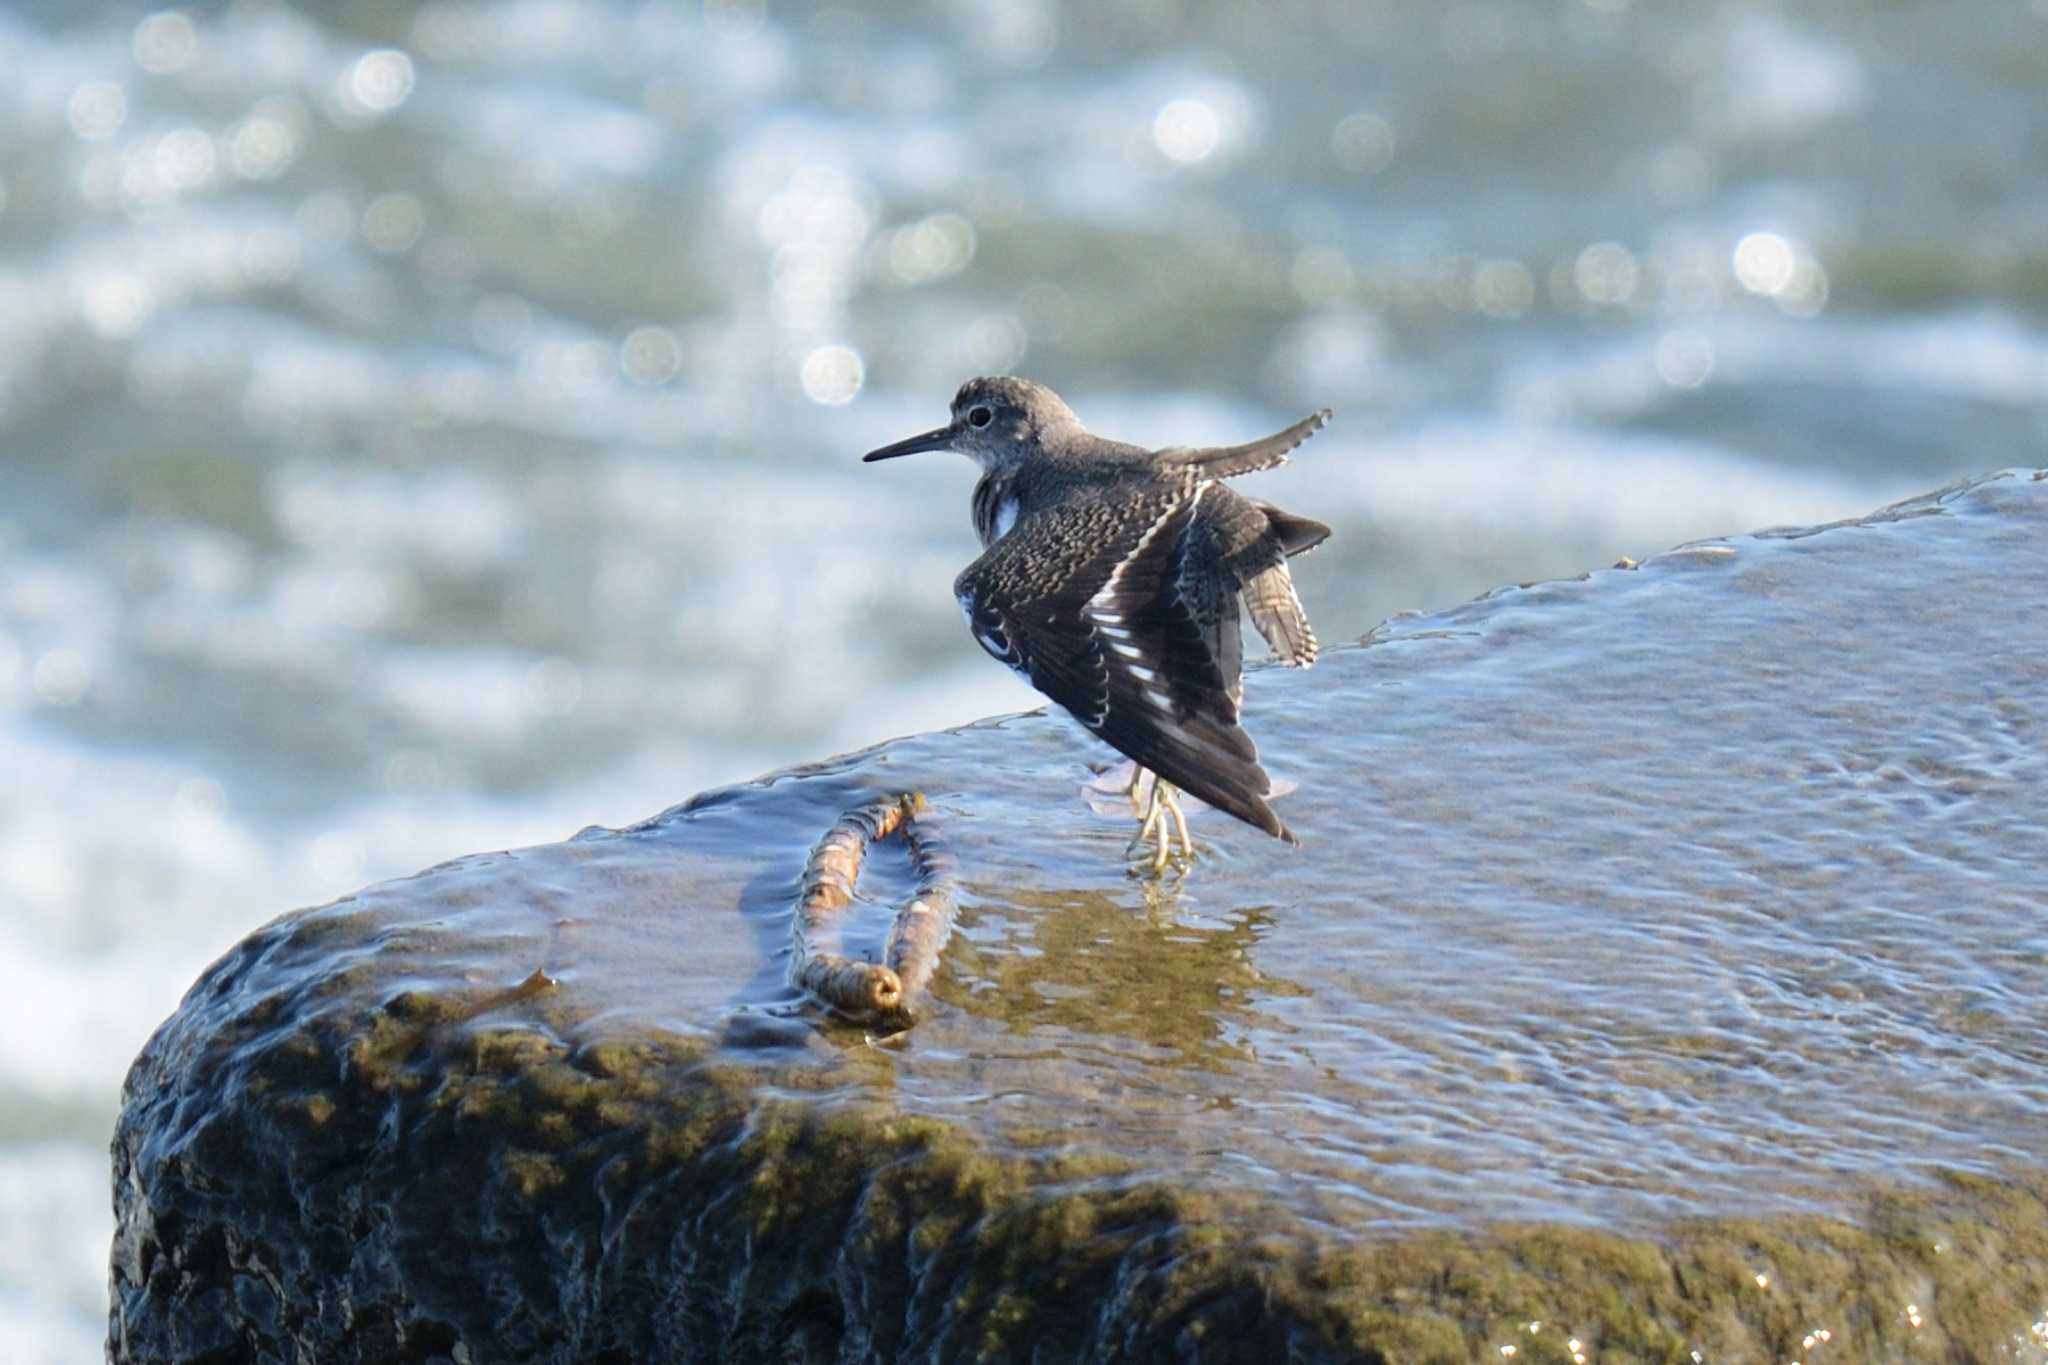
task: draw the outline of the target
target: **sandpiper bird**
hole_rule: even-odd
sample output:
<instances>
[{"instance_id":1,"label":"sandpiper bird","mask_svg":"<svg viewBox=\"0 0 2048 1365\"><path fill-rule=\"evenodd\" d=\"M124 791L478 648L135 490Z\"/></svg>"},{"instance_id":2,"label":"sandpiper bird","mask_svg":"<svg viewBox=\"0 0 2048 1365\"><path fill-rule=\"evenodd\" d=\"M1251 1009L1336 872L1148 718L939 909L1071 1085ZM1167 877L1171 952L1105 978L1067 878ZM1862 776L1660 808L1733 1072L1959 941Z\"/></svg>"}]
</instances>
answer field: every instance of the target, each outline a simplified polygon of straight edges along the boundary
<instances>
[{"instance_id":1,"label":"sandpiper bird","mask_svg":"<svg viewBox=\"0 0 2048 1365\"><path fill-rule=\"evenodd\" d=\"M865 462L945 448L973 457L983 471L972 497L973 520L985 552L955 579L955 591L977 642L1137 765L1129 791L1135 807L1148 769L1154 776L1131 853L1152 842L1154 871L1165 868L1176 834L1184 856L1193 853L1176 787L1285 841L1296 841L1266 801L1273 788L1239 719L1242 692L1239 600L1281 663L1311 665L1319 648L1289 576L1286 559L1322 543L1331 528L1231 491L1222 480L1275 466L1330 419L1327 409L1262 440L1231 447L1147 449L1094 436L1052 390L1018 377L974 378L958 389L947 425L868 452Z\"/></svg>"}]
</instances>

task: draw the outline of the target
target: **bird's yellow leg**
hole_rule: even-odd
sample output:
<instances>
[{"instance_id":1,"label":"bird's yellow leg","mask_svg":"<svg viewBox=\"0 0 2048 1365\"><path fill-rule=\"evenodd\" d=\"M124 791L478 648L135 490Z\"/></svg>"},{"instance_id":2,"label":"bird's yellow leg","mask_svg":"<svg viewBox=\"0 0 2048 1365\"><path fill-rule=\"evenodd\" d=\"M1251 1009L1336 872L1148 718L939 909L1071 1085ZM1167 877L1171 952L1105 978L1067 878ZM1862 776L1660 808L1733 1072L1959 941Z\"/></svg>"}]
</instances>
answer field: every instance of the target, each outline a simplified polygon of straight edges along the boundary
<instances>
[{"instance_id":1,"label":"bird's yellow leg","mask_svg":"<svg viewBox=\"0 0 2048 1365\"><path fill-rule=\"evenodd\" d=\"M1156 802L1160 808L1160 817L1157 822L1154 850L1151 863L1153 873L1156 877L1165 871L1171 856L1172 833L1164 819L1170 798L1162 797Z\"/></svg>"},{"instance_id":2,"label":"bird's yellow leg","mask_svg":"<svg viewBox=\"0 0 2048 1365\"><path fill-rule=\"evenodd\" d=\"M1164 789L1160 799L1171 818L1180 843L1183 859L1192 859L1195 851L1179 801L1177 788L1160 780L1156 785L1156 789ZM1161 853L1156 863L1163 868L1165 856L1166 833L1162 822L1160 833Z\"/></svg>"},{"instance_id":3,"label":"bird's yellow leg","mask_svg":"<svg viewBox=\"0 0 2048 1365\"><path fill-rule=\"evenodd\" d=\"M1126 858L1136 858L1150 844L1149 862L1154 875L1161 874L1175 857L1175 844L1177 839L1180 861L1192 860L1195 849L1178 796L1178 789L1152 773L1138 830L1126 848ZM1139 768L1128 791L1135 809L1139 801L1138 790L1147 772Z\"/></svg>"},{"instance_id":4,"label":"bird's yellow leg","mask_svg":"<svg viewBox=\"0 0 2048 1365\"><path fill-rule=\"evenodd\" d=\"M1126 849L1126 857L1133 857L1149 840L1154 840L1163 835L1165 814L1161 801L1161 784L1155 780L1150 788L1138 830ZM1135 788L1138 782L1134 779L1133 788L1135 805Z\"/></svg>"}]
</instances>

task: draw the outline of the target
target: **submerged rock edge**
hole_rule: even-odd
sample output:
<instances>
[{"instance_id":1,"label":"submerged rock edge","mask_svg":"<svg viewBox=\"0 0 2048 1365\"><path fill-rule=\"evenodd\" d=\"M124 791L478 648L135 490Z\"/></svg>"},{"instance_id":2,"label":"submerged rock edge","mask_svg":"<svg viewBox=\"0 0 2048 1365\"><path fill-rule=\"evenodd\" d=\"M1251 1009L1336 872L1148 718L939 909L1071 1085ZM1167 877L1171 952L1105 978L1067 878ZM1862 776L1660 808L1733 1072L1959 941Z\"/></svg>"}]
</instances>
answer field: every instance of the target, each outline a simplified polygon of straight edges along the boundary
<instances>
[{"instance_id":1,"label":"submerged rock edge","mask_svg":"<svg viewBox=\"0 0 2048 1365\"><path fill-rule=\"evenodd\" d=\"M1655 1240L1551 1224L1386 1238L1291 1221L1239 1193L1129 1180L1116 1160L1065 1155L1050 1131L1038 1152L992 1153L951 1123L907 1116L809 1065L765 1072L724 1065L706 1042L651 1030L594 1041L587 1013L539 973L520 982L434 990L409 984L403 943L371 915L306 911L270 924L213 966L135 1062L113 1148L117 1229L111 1265L110 1360L887 1360L903 1358L1473 1359L1513 1342L1524 1360L1568 1359L1573 1335L1612 1359L1755 1358L1791 1352L1818 1326L1860 1359L1991 1356L2018 1340L2048 1297L2048 1172L1934 1173L1921 1185L1867 1190L1853 1219L1793 1216L1681 1222ZM398 968L305 976L305 960L333 961L337 940L370 942Z\"/></svg>"}]
</instances>

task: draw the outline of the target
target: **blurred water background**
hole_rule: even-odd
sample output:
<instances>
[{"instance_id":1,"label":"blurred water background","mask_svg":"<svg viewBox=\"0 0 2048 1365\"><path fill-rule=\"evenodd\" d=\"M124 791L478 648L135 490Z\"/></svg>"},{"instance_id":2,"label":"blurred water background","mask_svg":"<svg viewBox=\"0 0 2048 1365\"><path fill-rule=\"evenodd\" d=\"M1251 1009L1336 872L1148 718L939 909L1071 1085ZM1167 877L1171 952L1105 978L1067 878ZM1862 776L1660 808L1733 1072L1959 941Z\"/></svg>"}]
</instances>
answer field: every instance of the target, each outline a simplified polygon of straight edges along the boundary
<instances>
[{"instance_id":1,"label":"blurred water background","mask_svg":"<svg viewBox=\"0 0 2048 1365\"><path fill-rule=\"evenodd\" d=\"M1097 431L1150 444L1239 441L1329 403L1340 422L1256 490L1339 528L1297 575L1326 641L1358 637L1386 616L1719 533L1850 516L1965 473L2040 460L2048 403L2048 4L1494 2L1221 4L970 0L832 7L507 0L146 7L20 0L0 12L0 845L0 1355L15 1363L96 1359L104 1326L107 1141L124 1066L201 967L269 915L448 857L637 819L705 787L891 736L1037 703L962 630L948 583L973 553L964 459L859 467L862 449L937 423L963 377L1016 370L1057 386Z\"/></svg>"}]
</instances>

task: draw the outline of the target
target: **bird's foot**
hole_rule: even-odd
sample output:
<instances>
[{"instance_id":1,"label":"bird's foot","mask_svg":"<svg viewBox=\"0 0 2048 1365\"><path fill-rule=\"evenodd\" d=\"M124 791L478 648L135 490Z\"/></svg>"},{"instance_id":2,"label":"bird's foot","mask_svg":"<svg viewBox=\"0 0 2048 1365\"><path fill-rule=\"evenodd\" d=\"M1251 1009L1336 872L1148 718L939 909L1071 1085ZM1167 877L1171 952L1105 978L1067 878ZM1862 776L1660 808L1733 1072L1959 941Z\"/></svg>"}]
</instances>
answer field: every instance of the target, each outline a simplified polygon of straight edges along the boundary
<instances>
[{"instance_id":1,"label":"bird's foot","mask_svg":"<svg viewBox=\"0 0 2048 1365\"><path fill-rule=\"evenodd\" d=\"M1177 788L1155 777L1138 831L1126 849L1126 857L1134 862L1133 873L1148 865L1153 876L1162 875L1170 863L1177 861L1184 867L1193 859L1196 851L1178 797ZM1132 788L1134 801L1139 779L1134 778ZM1148 843L1152 845L1149 854L1142 853ZM1174 853L1176 841L1180 852Z\"/></svg>"}]
</instances>

